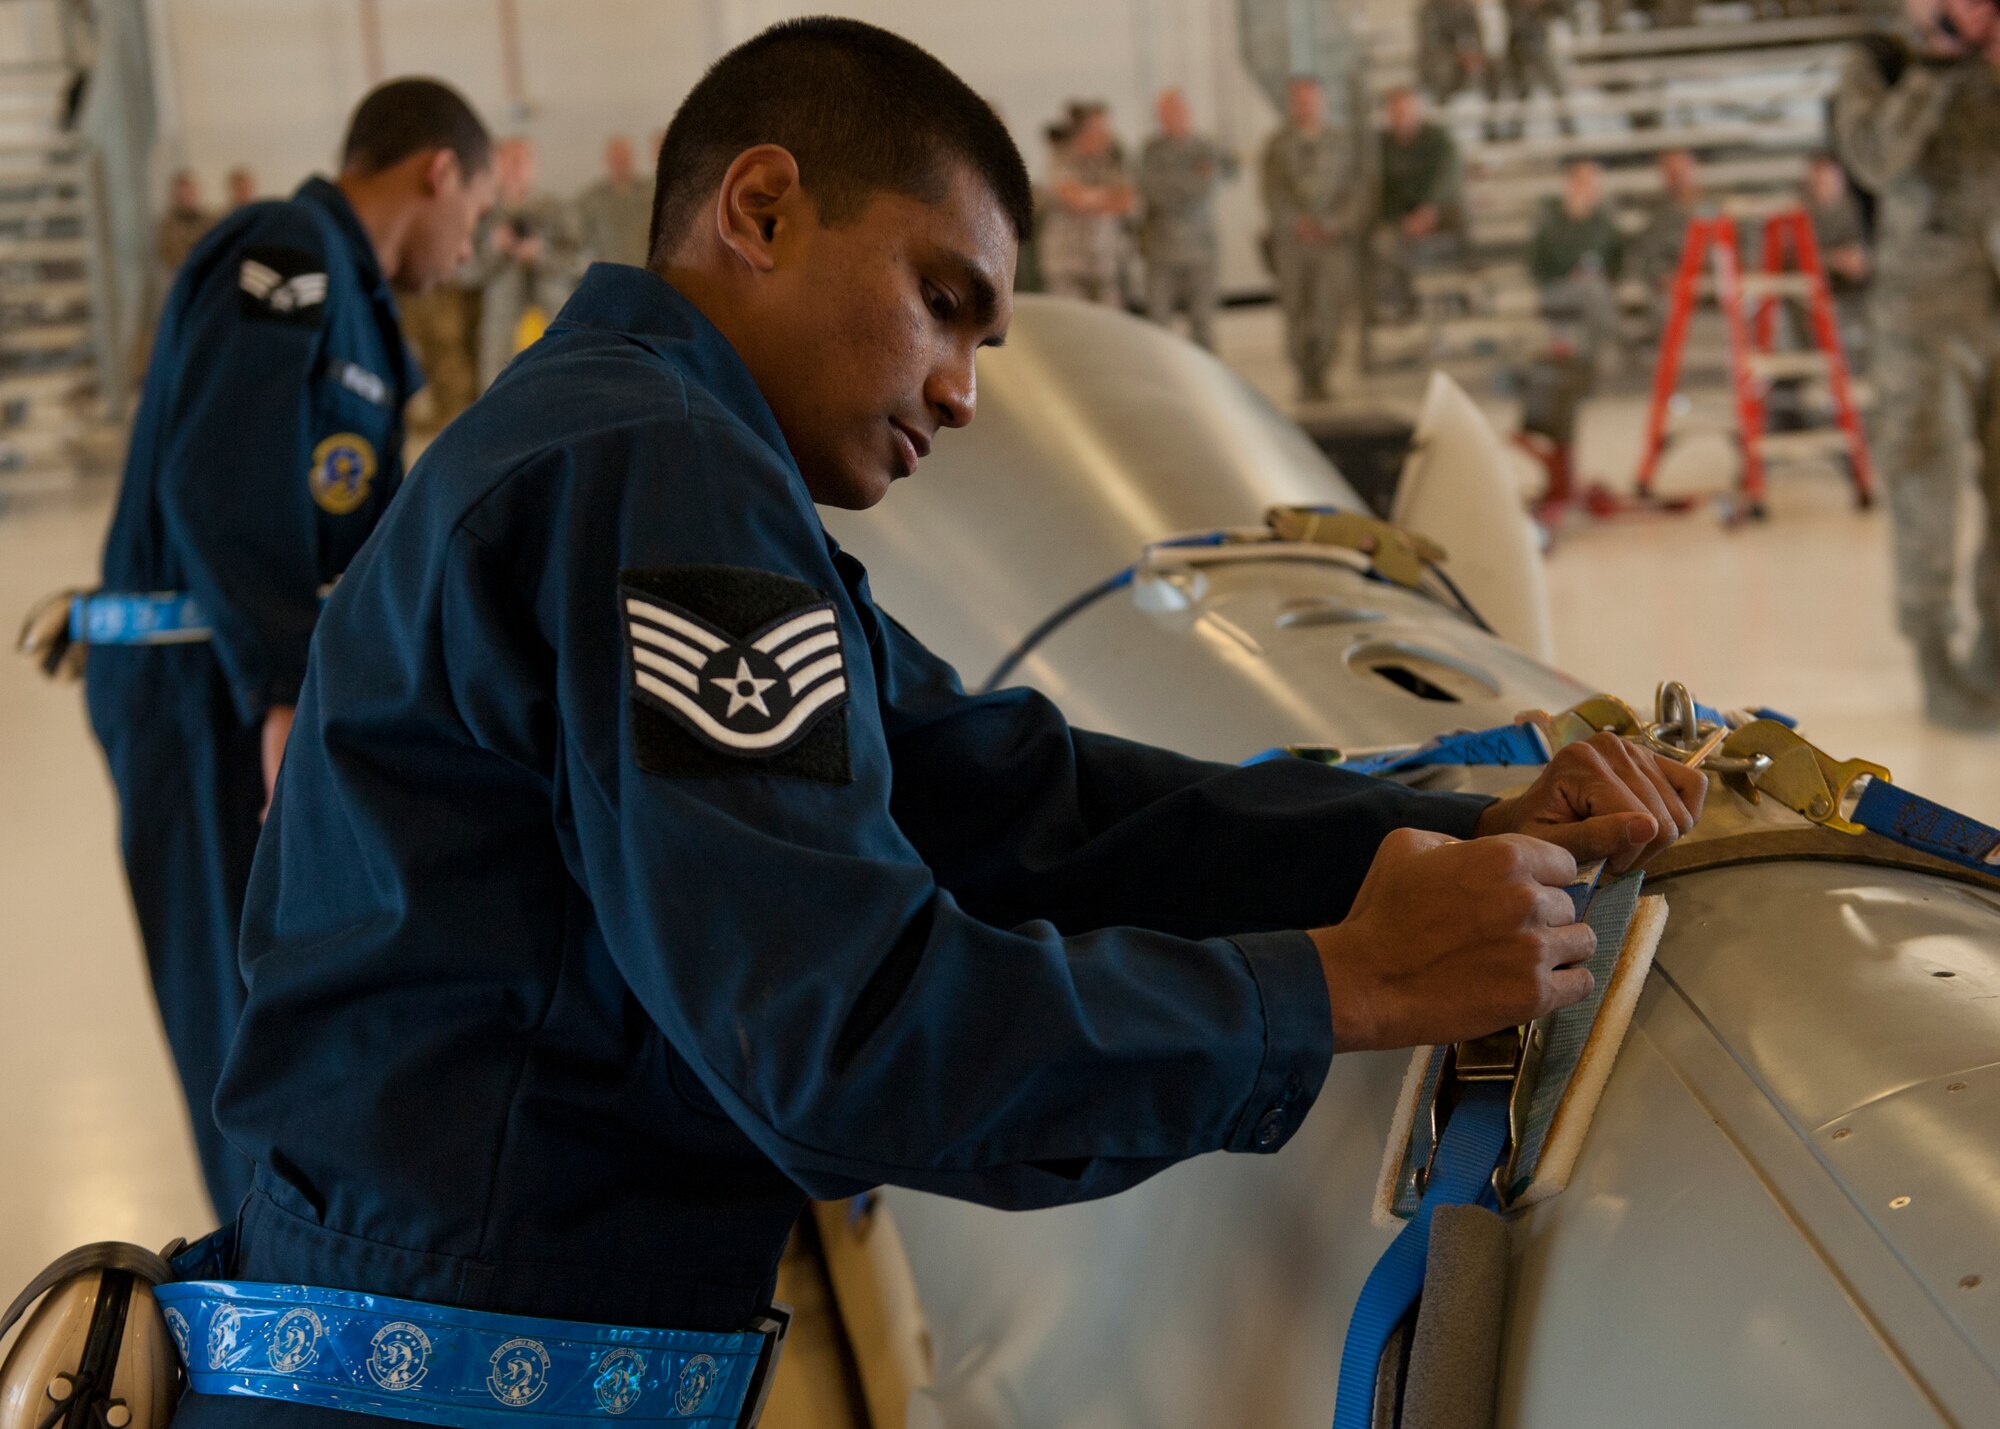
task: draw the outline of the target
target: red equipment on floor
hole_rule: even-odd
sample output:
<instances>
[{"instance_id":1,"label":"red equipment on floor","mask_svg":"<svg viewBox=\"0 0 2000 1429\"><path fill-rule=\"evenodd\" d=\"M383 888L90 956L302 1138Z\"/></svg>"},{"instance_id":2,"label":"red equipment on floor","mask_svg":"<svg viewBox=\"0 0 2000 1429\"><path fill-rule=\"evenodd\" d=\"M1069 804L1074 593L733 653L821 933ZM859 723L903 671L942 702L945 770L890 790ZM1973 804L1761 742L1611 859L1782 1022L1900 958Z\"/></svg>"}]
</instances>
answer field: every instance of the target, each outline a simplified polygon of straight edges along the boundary
<instances>
[{"instance_id":1,"label":"red equipment on floor","mask_svg":"<svg viewBox=\"0 0 2000 1429\"><path fill-rule=\"evenodd\" d=\"M1762 219L1762 272L1741 272L1738 222L1727 213L1690 220L1673 286L1637 481L1640 499L1649 498L1656 469L1666 443L1668 420L1704 260L1712 254L1716 298L1728 325L1732 388L1743 456L1739 490L1743 514L1763 518L1767 468L1772 462L1839 451L1846 457L1857 505L1866 510L1874 501L1872 473L1817 241L1805 210L1789 207ZM1836 422L1833 428L1775 433L1766 430L1767 398L1774 382L1823 377L1832 396ZM1793 351L1775 351L1777 308L1782 299L1805 304L1810 347Z\"/></svg>"}]
</instances>

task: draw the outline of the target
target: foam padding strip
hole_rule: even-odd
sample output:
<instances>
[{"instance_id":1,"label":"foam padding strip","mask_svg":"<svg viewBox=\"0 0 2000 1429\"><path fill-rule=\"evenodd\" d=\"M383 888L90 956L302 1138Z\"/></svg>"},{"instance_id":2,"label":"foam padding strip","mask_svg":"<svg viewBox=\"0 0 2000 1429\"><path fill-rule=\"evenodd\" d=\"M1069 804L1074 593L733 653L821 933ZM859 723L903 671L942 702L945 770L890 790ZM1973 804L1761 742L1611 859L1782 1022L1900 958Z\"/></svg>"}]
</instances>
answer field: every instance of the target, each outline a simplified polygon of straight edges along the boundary
<instances>
[{"instance_id":1,"label":"foam padding strip","mask_svg":"<svg viewBox=\"0 0 2000 1429\"><path fill-rule=\"evenodd\" d=\"M1634 874L1602 882L1584 919L1598 935L1598 950L1587 965L1593 975L1593 991L1586 999L1551 1016L1540 1072L1530 1104L1524 1141L1508 1201L1509 1208L1533 1204L1557 1193L1567 1184L1587 1128L1631 1019L1665 924L1665 899L1639 897L1643 875ZM1418 1203L1411 1154L1417 1116L1429 1107L1446 1048L1416 1048L1393 1116L1371 1218L1379 1226L1392 1229L1413 1214Z\"/></svg>"},{"instance_id":2,"label":"foam padding strip","mask_svg":"<svg viewBox=\"0 0 2000 1429\"><path fill-rule=\"evenodd\" d=\"M1657 895L1638 900L1607 986L1600 980L1599 1009L1547 1125L1536 1161L1526 1183L1512 1198L1512 1208L1528 1207L1557 1194L1567 1186L1579 1157L1586 1134L1634 1016L1666 924L1668 908L1665 898Z\"/></svg>"}]
</instances>

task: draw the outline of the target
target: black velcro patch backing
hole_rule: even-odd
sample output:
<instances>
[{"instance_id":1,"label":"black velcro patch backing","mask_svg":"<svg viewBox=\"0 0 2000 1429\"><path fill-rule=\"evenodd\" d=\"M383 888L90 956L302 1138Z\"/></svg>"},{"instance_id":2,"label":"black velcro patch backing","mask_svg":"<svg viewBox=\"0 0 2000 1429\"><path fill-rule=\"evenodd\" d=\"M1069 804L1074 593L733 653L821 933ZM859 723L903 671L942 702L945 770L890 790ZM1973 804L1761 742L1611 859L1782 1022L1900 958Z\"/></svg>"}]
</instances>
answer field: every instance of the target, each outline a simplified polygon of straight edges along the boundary
<instances>
[{"instance_id":1,"label":"black velcro patch backing","mask_svg":"<svg viewBox=\"0 0 2000 1429\"><path fill-rule=\"evenodd\" d=\"M307 251L281 246L247 245L238 256L236 279L244 315L257 319L318 328L324 320L329 281L324 259Z\"/></svg>"},{"instance_id":2,"label":"black velcro patch backing","mask_svg":"<svg viewBox=\"0 0 2000 1429\"><path fill-rule=\"evenodd\" d=\"M635 756L642 770L660 775L690 777L768 774L841 784L852 782L848 742L846 638L839 629L837 609L819 589L793 578L742 567L706 565L622 570L618 612L625 639L630 718Z\"/></svg>"}]
</instances>

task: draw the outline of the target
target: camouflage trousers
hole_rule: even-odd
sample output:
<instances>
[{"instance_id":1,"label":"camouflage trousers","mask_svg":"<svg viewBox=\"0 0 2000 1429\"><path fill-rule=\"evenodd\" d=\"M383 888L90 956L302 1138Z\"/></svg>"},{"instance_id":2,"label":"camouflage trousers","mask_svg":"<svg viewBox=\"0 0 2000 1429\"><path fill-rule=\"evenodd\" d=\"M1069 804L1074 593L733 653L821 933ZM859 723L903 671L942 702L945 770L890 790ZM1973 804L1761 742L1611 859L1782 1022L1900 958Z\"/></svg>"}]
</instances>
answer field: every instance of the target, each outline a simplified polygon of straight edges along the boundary
<instances>
[{"instance_id":1,"label":"camouflage trousers","mask_svg":"<svg viewBox=\"0 0 2000 1429\"><path fill-rule=\"evenodd\" d=\"M1951 631L1955 624L1955 593L1966 468L1969 457L1983 500L1983 530L1973 573L1974 602L1983 622L2000 623L2000 336L1994 319L1916 324L1892 300L1874 306L1870 371L1878 393L1872 425L1872 454L1884 484L1892 521L1895 580L1900 628L1912 638Z\"/></svg>"},{"instance_id":2,"label":"camouflage trousers","mask_svg":"<svg viewBox=\"0 0 2000 1429\"><path fill-rule=\"evenodd\" d=\"M426 380L427 406L422 424L432 429L441 428L473 402L479 391L475 361L474 338L476 293L447 284L400 300L400 311L407 341L415 349Z\"/></svg>"},{"instance_id":3,"label":"camouflage trousers","mask_svg":"<svg viewBox=\"0 0 2000 1429\"><path fill-rule=\"evenodd\" d=\"M1212 254L1185 260L1150 259L1145 267L1146 304L1148 315L1154 322L1167 326L1177 311L1187 313L1191 338L1202 347L1213 350L1213 318L1217 303L1217 260Z\"/></svg>"},{"instance_id":4,"label":"camouflage trousers","mask_svg":"<svg viewBox=\"0 0 2000 1429\"><path fill-rule=\"evenodd\" d=\"M1305 389L1321 389L1327 372L1337 359L1341 343L1341 326L1352 281L1352 264L1348 244L1341 242L1314 244L1279 238L1271 245L1278 300L1283 314L1287 353Z\"/></svg>"}]
</instances>

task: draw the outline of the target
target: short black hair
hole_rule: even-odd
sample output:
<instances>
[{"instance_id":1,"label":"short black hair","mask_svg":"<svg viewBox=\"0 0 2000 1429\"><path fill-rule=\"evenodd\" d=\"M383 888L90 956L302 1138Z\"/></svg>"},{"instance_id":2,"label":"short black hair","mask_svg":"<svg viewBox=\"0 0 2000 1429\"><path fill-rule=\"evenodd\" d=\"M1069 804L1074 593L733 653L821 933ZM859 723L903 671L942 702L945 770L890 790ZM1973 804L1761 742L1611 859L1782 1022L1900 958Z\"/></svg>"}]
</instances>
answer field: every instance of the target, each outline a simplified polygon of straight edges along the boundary
<instances>
[{"instance_id":1,"label":"short black hair","mask_svg":"<svg viewBox=\"0 0 2000 1429\"><path fill-rule=\"evenodd\" d=\"M492 143L486 128L468 102L452 87L431 78L406 78L385 82L368 93L354 111L342 149L342 169L367 174L378 173L417 153L440 148L452 151L462 173L468 177L491 167Z\"/></svg>"},{"instance_id":2,"label":"short black hair","mask_svg":"<svg viewBox=\"0 0 2000 1429\"><path fill-rule=\"evenodd\" d=\"M659 154L649 253L655 259L682 240L700 205L718 186L734 158L758 144L779 144L797 159L803 188L829 226L854 218L877 192L890 191L933 203L943 199L951 160L965 162L984 180L1023 241L1033 230L1033 196L1025 166L1005 126L989 104L932 54L887 30L849 19L810 17L776 24L718 59L684 100L667 130Z\"/></svg>"}]
</instances>

